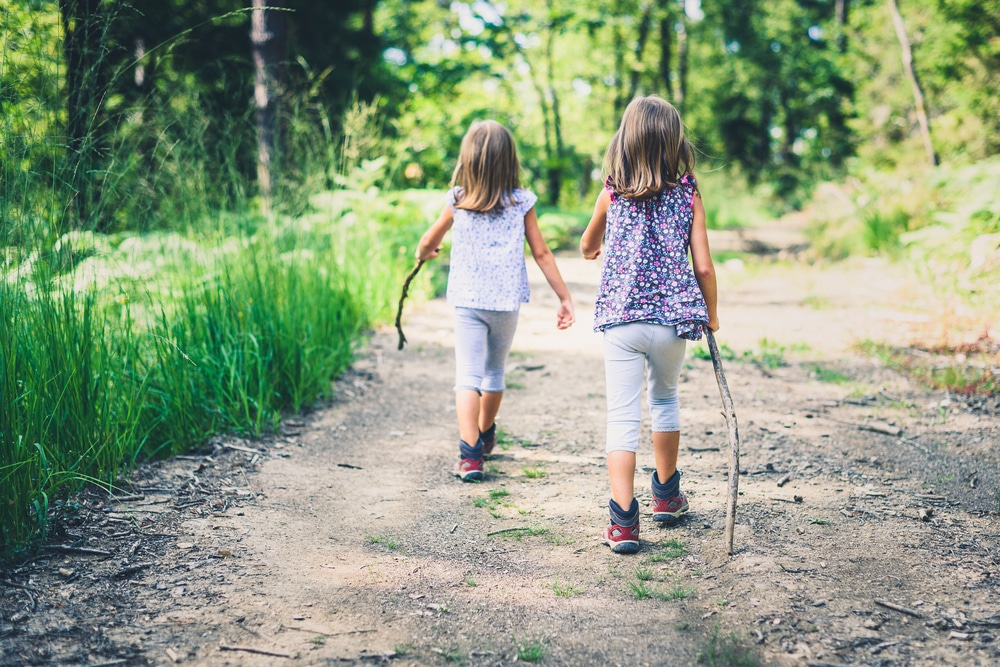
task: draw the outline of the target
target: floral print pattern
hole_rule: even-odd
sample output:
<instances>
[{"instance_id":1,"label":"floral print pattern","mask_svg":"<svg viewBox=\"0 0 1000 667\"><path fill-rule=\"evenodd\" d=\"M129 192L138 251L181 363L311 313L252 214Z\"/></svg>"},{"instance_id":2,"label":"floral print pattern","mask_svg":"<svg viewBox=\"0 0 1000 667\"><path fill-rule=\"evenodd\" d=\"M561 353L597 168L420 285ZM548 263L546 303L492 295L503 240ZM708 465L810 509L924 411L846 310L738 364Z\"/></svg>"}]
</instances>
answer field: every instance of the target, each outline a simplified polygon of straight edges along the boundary
<instances>
[{"instance_id":1,"label":"floral print pattern","mask_svg":"<svg viewBox=\"0 0 1000 667\"><path fill-rule=\"evenodd\" d=\"M497 311L517 311L521 303L528 302L530 296L524 250L525 236L524 219L537 200L537 195L527 190L519 189L511 193L504 207L485 212L478 212L455 207L462 190L457 187L448 192L448 202L454 214L447 295L447 300L452 306Z\"/></svg>"},{"instance_id":2,"label":"floral print pattern","mask_svg":"<svg viewBox=\"0 0 1000 667\"><path fill-rule=\"evenodd\" d=\"M637 199L618 196L609 186L611 201L608 209L602 277L595 308L595 331L630 322L648 322L677 327L678 336L691 340L700 340L702 333L702 325L708 322L707 308L688 256L693 215L692 200L697 187L694 177L689 174L683 177L678 186L666 189L648 199Z\"/></svg>"}]
</instances>

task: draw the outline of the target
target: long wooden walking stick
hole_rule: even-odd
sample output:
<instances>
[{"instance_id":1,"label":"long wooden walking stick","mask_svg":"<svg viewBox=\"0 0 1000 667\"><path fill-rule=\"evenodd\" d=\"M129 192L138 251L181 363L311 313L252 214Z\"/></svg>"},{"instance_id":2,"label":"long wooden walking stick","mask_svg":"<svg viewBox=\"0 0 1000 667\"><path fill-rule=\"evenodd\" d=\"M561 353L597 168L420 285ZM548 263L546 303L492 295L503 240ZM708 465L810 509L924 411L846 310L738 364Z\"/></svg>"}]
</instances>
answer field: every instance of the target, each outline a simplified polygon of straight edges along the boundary
<instances>
[{"instance_id":1,"label":"long wooden walking stick","mask_svg":"<svg viewBox=\"0 0 1000 667\"><path fill-rule=\"evenodd\" d=\"M395 320L395 326L397 330L399 338L397 350L402 350L407 341L402 329L401 320L404 302L408 294L408 288L426 260L418 259L414 267L404 281L398 304L397 314Z\"/></svg>"},{"instance_id":2,"label":"long wooden walking stick","mask_svg":"<svg viewBox=\"0 0 1000 667\"><path fill-rule=\"evenodd\" d=\"M737 419L732 399L724 373L719 350L715 340L713 332L706 327L705 332L723 405L723 415L728 427L728 436L730 449L726 515L725 537L728 555L733 555L733 546L739 478L739 439Z\"/></svg>"}]
</instances>

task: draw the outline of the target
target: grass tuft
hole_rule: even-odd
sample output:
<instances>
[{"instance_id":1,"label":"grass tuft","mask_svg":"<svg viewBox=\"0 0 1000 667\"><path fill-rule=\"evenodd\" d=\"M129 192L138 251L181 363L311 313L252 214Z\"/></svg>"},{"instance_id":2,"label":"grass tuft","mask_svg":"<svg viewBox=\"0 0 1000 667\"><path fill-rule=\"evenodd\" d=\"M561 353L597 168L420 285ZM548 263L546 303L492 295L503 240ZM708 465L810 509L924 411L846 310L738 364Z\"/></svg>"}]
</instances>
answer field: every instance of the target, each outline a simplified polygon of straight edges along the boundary
<instances>
[{"instance_id":1,"label":"grass tuft","mask_svg":"<svg viewBox=\"0 0 1000 667\"><path fill-rule=\"evenodd\" d=\"M697 653L697 663L709 667L757 667L760 663L759 659L750 647L746 646L742 640L736 635L719 636L719 631L716 627L704 648Z\"/></svg>"},{"instance_id":2,"label":"grass tuft","mask_svg":"<svg viewBox=\"0 0 1000 667\"><path fill-rule=\"evenodd\" d=\"M545 648L542 639L532 640L517 644L517 659L521 661L532 663L541 661L545 655Z\"/></svg>"}]
</instances>

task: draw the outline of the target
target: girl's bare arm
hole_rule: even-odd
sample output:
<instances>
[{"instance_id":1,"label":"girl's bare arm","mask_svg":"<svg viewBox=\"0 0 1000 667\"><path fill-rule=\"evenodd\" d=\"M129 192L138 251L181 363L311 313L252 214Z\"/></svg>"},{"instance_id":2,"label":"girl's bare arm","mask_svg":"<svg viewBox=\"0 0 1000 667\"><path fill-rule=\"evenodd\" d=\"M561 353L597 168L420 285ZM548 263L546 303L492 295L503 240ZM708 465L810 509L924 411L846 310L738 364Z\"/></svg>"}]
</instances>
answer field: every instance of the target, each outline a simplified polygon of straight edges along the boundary
<instances>
[{"instance_id":1,"label":"girl's bare arm","mask_svg":"<svg viewBox=\"0 0 1000 667\"><path fill-rule=\"evenodd\" d=\"M450 207L446 205L442 211L438 219L422 237L419 242L416 253L416 257L421 260L427 260L436 258L439 254L441 244L445 235L451 229L454 219L453 212Z\"/></svg>"},{"instance_id":2,"label":"girl's bare arm","mask_svg":"<svg viewBox=\"0 0 1000 667\"><path fill-rule=\"evenodd\" d=\"M597 200L592 218L582 237L580 246L583 257L589 260L596 259L601 253L601 247L606 228L607 212L610 201L610 193L606 189L601 192Z\"/></svg>"},{"instance_id":3,"label":"girl's bare arm","mask_svg":"<svg viewBox=\"0 0 1000 667\"><path fill-rule=\"evenodd\" d=\"M708 328L714 332L718 330L720 325L717 312L717 284L715 270L709 248L706 221L706 216L702 200L699 194L695 193L692 201L694 216L690 239L692 262L696 279L700 287L706 303L709 319Z\"/></svg>"},{"instance_id":4,"label":"girl's bare arm","mask_svg":"<svg viewBox=\"0 0 1000 667\"><path fill-rule=\"evenodd\" d=\"M525 236L533 257L549 284L561 301L557 313L557 328L566 329L575 322L575 315L571 295L557 267L554 256L544 240L539 229L536 210L532 207L525 215Z\"/></svg>"}]
</instances>

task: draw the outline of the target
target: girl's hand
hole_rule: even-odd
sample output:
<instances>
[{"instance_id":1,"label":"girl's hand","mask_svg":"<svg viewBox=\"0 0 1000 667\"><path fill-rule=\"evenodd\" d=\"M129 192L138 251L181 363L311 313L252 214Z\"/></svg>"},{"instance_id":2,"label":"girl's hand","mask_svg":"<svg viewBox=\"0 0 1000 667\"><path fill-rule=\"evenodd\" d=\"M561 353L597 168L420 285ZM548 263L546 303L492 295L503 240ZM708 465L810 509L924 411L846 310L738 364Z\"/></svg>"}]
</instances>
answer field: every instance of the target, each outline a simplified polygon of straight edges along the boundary
<instances>
[{"instance_id":1,"label":"girl's hand","mask_svg":"<svg viewBox=\"0 0 1000 667\"><path fill-rule=\"evenodd\" d=\"M437 247L432 250L421 253L418 247L416 254L416 258L423 261L427 261L438 257L441 251L441 247Z\"/></svg>"},{"instance_id":2,"label":"girl's hand","mask_svg":"<svg viewBox=\"0 0 1000 667\"><path fill-rule=\"evenodd\" d=\"M561 330L569 328L575 321L574 307L571 300L561 300L559 308L557 312L557 328Z\"/></svg>"},{"instance_id":3,"label":"girl's hand","mask_svg":"<svg viewBox=\"0 0 1000 667\"><path fill-rule=\"evenodd\" d=\"M708 321L707 326L713 333L719 330L720 324L718 317L711 317Z\"/></svg>"}]
</instances>

